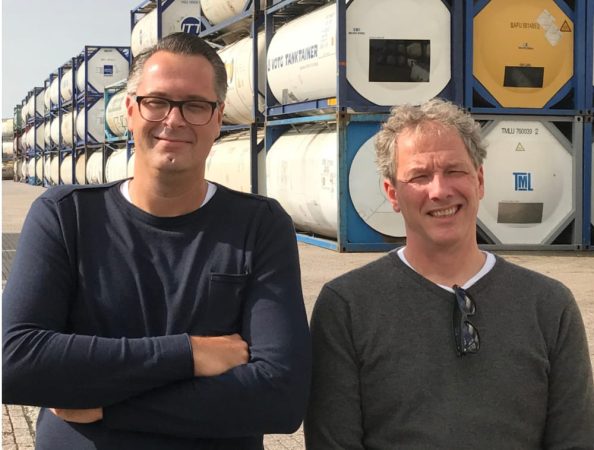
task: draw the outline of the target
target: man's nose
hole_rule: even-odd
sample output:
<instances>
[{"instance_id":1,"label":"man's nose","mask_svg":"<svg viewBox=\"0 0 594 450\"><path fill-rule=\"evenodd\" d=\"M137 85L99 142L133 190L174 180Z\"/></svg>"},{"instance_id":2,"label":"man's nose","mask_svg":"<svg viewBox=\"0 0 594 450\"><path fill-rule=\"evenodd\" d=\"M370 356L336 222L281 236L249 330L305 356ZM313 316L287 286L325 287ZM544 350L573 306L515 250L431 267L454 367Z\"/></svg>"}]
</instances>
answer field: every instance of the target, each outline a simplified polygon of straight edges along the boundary
<instances>
[{"instance_id":1,"label":"man's nose","mask_svg":"<svg viewBox=\"0 0 594 450\"><path fill-rule=\"evenodd\" d=\"M172 106L167 117L162 121L169 126L179 126L186 125L186 122L182 114L180 105Z\"/></svg>"},{"instance_id":2,"label":"man's nose","mask_svg":"<svg viewBox=\"0 0 594 450\"><path fill-rule=\"evenodd\" d=\"M447 177L440 173L434 173L432 178L428 184L428 194L431 199L439 199L448 197L451 193L451 184Z\"/></svg>"}]
</instances>

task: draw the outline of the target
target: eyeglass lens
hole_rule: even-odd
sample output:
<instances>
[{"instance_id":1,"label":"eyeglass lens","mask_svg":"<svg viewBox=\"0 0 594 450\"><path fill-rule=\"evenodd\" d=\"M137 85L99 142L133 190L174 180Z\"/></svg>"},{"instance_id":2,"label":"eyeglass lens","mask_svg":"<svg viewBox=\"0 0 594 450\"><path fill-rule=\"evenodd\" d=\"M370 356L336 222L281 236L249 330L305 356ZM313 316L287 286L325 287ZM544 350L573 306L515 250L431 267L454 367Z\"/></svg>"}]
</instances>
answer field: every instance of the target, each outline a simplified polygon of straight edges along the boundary
<instances>
[{"instance_id":1,"label":"eyeglass lens","mask_svg":"<svg viewBox=\"0 0 594 450\"><path fill-rule=\"evenodd\" d=\"M165 119L170 113L171 109L175 106L180 107L182 117L189 123L195 125L203 125L209 122L214 112L214 108L210 102L200 101L183 101L175 102L167 99L154 97L141 98L140 105L140 113L145 120L152 121L160 121Z\"/></svg>"}]
</instances>

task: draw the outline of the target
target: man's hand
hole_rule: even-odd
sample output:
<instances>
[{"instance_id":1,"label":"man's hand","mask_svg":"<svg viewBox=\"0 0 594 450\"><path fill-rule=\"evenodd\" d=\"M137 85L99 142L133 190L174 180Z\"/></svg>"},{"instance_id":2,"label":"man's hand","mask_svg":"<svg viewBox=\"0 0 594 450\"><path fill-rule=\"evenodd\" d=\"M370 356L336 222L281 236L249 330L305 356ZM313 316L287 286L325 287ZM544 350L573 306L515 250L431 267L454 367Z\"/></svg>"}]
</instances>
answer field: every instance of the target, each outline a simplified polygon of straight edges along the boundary
<instances>
[{"instance_id":1,"label":"man's hand","mask_svg":"<svg viewBox=\"0 0 594 450\"><path fill-rule=\"evenodd\" d=\"M247 363L249 359L248 346L237 333L232 335L209 337L191 336L191 341L194 363L194 376L215 376L223 373L234 367Z\"/></svg>"},{"instance_id":2,"label":"man's hand","mask_svg":"<svg viewBox=\"0 0 594 450\"><path fill-rule=\"evenodd\" d=\"M103 408L79 409L72 409L50 408L50 411L55 415L65 421L70 422L82 424L86 424L96 422L103 419Z\"/></svg>"}]
</instances>

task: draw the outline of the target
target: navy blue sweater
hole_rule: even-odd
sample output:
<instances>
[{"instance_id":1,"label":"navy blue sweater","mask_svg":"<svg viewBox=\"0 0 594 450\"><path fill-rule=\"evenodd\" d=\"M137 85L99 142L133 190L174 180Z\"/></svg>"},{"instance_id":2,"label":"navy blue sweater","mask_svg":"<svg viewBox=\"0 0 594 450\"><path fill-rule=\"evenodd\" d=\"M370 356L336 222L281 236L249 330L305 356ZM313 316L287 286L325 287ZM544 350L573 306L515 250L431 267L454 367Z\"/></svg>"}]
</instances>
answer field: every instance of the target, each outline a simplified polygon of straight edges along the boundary
<instances>
[{"instance_id":1,"label":"navy blue sweater","mask_svg":"<svg viewBox=\"0 0 594 450\"><path fill-rule=\"evenodd\" d=\"M101 186L66 186L50 189L34 202L23 228L16 257L3 296L3 402L63 408L104 408L104 420L88 425L69 424L42 408L37 425L37 447L43 449L209 449L213 448L262 449L262 434L292 432L299 426L306 406L310 378L311 348L301 289L297 249L291 220L275 200L236 192L219 185L214 197L198 211L169 219L150 215L127 202L119 191L119 182ZM194 377L189 335L221 335L239 332L249 345L250 361L216 377Z\"/></svg>"}]
</instances>

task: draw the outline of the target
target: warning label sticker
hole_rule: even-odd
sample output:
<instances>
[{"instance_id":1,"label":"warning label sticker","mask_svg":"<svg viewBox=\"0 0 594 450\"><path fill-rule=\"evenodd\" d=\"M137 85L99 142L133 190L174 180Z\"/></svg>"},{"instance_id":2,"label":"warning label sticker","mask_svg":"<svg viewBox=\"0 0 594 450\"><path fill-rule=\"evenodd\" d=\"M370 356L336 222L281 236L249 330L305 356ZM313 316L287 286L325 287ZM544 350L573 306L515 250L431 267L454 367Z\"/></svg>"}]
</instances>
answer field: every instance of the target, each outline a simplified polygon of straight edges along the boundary
<instances>
[{"instance_id":1,"label":"warning label sticker","mask_svg":"<svg viewBox=\"0 0 594 450\"><path fill-rule=\"evenodd\" d=\"M517 144L519 145L517 145L515 150L516 152L525 151L525 150L524 146L520 143Z\"/></svg>"},{"instance_id":2,"label":"warning label sticker","mask_svg":"<svg viewBox=\"0 0 594 450\"><path fill-rule=\"evenodd\" d=\"M568 21L564 21L560 29L561 32L570 32L572 31L571 28L567 22Z\"/></svg>"}]
</instances>

